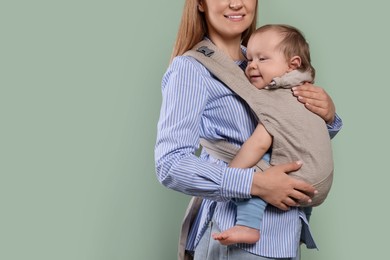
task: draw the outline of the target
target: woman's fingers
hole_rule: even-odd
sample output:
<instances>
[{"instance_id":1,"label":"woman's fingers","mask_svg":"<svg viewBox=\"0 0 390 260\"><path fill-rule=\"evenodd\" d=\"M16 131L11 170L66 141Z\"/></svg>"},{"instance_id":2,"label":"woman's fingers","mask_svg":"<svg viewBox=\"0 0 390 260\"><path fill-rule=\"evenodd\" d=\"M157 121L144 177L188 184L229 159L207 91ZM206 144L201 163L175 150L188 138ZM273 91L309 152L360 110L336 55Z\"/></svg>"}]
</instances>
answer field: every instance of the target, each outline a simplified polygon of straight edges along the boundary
<instances>
[{"instance_id":1,"label":"woman's fingers","mask_svg":"<svg viewBox=\"0 0 390 260\"><path fill-rule=\"evenodd\" d=\"M298 170L302 164L301 162L291 162L293 163L288 163L270 167L264 173L255 173L253 180L251 194L260 197L269 203L283 210L287 210L289 207L298 206L302 203L304 204L310 201L315 192L315 188L311 185L303 181L288 176L288 173Z\"/></svg>"},{"instance_id":2,"label":"woman's fingers","mask_svg":"<svg viewBox=\"0 0 390 260\"><path fill-rule=\"evenodd\" d=\"M304 85L299 86L292 89L294 96L296 96L301 103L305 104L305 107L310 111L320 116L326 123L330 124L334 121L335 111L335 107L333 101L323 88L314 85L309 83L305 83Z\"/></svg>"},{"instance_id":3,"label":"woman's fingers","mask_svg":"<svg viewBox=\"0 0 390 260\"><path fill-rule=\"evenodd\" d=\"M312 191L311 190L312 186L310 185L309 184L310 189L310 193L309 191L304 192L299 190L295 190L288 196L296 203L294 206L307 204L312 202L312 200L311 198L315 195L317 191L316 190Z\"/></svg>"}]
</instances>

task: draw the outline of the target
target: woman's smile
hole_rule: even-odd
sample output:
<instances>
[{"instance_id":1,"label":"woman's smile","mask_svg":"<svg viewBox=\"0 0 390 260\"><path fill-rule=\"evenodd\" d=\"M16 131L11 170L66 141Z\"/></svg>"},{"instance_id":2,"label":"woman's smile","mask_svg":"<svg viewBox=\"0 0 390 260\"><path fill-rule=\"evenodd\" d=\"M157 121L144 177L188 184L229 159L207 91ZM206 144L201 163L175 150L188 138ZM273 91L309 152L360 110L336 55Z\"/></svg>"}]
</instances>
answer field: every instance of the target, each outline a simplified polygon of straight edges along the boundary
<instances>
[{"instance_id":1,"label":"woman's smile","mask_svg":"<svg viewBox=\"0 0 390 260\"><path fill-rule=\"evenodd\" d=\"M225 17L234 22L237 21L241 21L243 20L245 15L243 14L227 14L229 15L224 15Z\"/></svg>"}]
</instances>

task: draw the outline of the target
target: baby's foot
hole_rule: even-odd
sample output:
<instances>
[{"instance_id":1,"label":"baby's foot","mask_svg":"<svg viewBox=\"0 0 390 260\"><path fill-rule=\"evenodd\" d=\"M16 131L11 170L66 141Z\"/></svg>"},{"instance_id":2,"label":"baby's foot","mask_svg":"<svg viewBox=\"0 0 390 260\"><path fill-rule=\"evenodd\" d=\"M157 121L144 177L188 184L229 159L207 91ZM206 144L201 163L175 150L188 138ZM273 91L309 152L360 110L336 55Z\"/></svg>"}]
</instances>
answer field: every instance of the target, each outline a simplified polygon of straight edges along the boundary
<instances>
[{"instance_id":1,"label":"baby's foot","mask_svg":"<svg viewBox=\"0 0 390 260\"><path fill-rule=\"evenodd\" d=\"M218 240L221 244L225 245L229 245L239 243L243 243L252 244L257 242L260 238L260 234L259 230L245 226L235 225L237 226L235 226L220 233L213 234L212 237L216 240Z\"/></svg>"}]
</instances>

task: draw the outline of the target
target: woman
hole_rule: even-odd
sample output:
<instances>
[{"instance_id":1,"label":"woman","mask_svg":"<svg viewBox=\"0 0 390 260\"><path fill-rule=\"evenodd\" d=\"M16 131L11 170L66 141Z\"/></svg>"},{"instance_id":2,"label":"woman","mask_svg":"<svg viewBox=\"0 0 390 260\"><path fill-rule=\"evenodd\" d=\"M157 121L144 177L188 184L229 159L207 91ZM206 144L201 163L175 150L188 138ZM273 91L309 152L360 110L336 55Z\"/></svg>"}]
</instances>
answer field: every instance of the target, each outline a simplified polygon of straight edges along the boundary
<instances>
[{"instance_id":1,"label":"woman","mask_svg":"<svg viewBox=\"0 0 390 260\"><path fill-rule=\"evenodd\" d=\"M228 168L226 163L213 158L203 151L199 158L194 154L199 147L199 138L214 140L224 139L239 146L250 136L257 124L256 119L246 104L219 81L202 65L193 58L182 55L200 41L207 38L242 68L246 67L245 50L244 46L256 26L257 8L257 0L186 0L181 23L172 57L172 61L162 80L162 92L163 98L159 122L155 153L157 175L160 182L168 188L190 195L204 198L202 206L190 231L187 243L187 250L194 253L194 259L266 259L299 259L299 246L301 239L310 247L316 247L308 229L305 213L298 207L300 202L308 202L315 192L314 188L308 184L290 177L286 174L299 168L299 162L273 166L263 173L257 173L252 169L238 169ZM212 239L210 234L233 227L235 219L235 208L231 200L235 198L249 198L257 195L273 206L268 206L265 212L262 224L260 241L254 244L243 244L227 247ZM329 124L330 133L333 137L340 128L342 123L335 113L335 108L331 99L321 88L308 84L295 88L294 94L311 111L317 114Z\"/></svg>"}]
</instances>

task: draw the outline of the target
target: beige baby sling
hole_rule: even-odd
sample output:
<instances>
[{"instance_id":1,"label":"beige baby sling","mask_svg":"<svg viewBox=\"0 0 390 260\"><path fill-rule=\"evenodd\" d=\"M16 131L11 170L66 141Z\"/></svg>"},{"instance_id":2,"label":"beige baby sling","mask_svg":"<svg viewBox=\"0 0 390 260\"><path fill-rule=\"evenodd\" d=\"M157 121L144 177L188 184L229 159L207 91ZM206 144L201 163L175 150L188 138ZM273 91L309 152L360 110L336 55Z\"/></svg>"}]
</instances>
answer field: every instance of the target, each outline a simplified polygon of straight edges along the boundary
<instances>
[{"instance_id":1,"label":"beige baby sling","mask_svg":"<svg viewBox=\"0 0 390 260\"><path fill-rule=\"evenodd\" d=\"M330 190L333 178L333 161L330 137L325 122L320 117L307 110L291 93L291 87L300 84L302 80L295 82L293 74L286 83L283 78L278 78L273 81L275 88L259 90L249 82L242 69L207 39L195 45L193 49L185 53L185 55L192 56L206 67L211 73L239 96L244 99L257 116L260 122L273 137L271 160L271 165L275 165L299 160L304 161L301 170L288 174L312 184L318 191L311 203L305 206L318 206L324 201ZM189 204L183 221L179 245L178 260L193 258L185 250L186 241L189 229L199 209L202 199L193 196ZM238 151L238 147L226 141L213 141L201 139L201 145L213 157L229 163ZM261 159L255 167L257 171L265 171L270 165Z\"/></svg>"}]
</instances>

